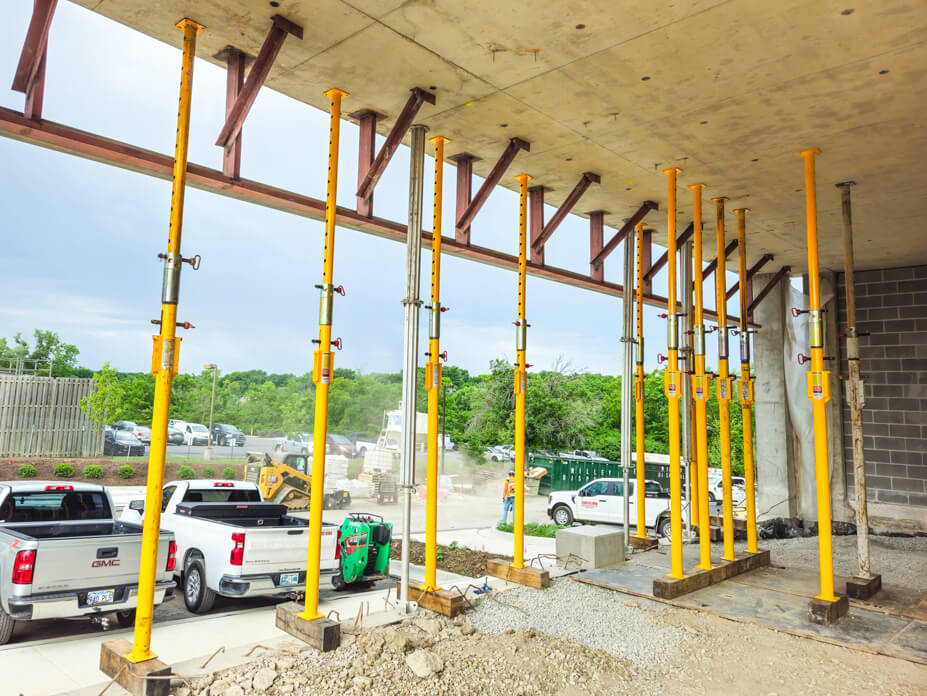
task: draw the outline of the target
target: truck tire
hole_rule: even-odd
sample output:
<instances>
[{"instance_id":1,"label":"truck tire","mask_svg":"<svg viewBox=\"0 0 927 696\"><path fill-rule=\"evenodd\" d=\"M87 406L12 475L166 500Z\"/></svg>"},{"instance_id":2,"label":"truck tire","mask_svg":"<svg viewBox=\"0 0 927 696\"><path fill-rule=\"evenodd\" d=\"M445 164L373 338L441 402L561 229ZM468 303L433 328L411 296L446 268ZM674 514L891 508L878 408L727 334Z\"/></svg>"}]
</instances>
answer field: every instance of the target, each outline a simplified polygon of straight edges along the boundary
<instances>
[{"instance_id":1,"label":"truck tire","mask_svg":"<svg viewBox=\"0 0 927 696\"><path fill-rule=\"evenodd\" d=\"M342 571L339 570L339 572L331 577L331 582L333 587L335 591L342 591L347 588L347 584L344 578Z\"/></svg>"},{"instance_id":2,"label":"truck tire","mask_svg":"<svg viewBox=\"0 0 927 696\"><path fill-rule=\"evenodd\" d=\"M184 601L188 610L194 613L207 613L213 606L217 595L206 586L206 577L203 562L198 559L191 561L184 572L183 579Z\"/></svg>"},{"instance_id":3,"label":"truck tire","mask_svg":"<svg viewBox=\"0 0 927 696\"><path fill-rule=\"evenodd\" d=\"M708 495L708 499L710 503L714 503L716 502L716 498L713 492L709 491Z\"/></svg>"},{"instance_id":4,"label":"truck tire","mask_svg":"<svg viewBox=\"0 0 927 696\"><path fill-rule=\"evenodd\" d=\"M573 515L569 508L565 505L557 505L552 512L552 517L555 523L560 526L571 526L574 520Z\"/></svg>"},{"instance_id":5,"label":"truck tire","mask_svg":"<svg viewBox=\"0 0 927 696\"><path fill-rule=\"evenodd\" d=\"M656 532L659 537L663 537L667 539L671 539L671 518L667 517L663 517L658 520L656 524Z\"/></svg>"},{"instance_id":6,"label":"truck tire","mask_svg":"<svg viewBox=\"0 0 927 696\"><path fill-rule=\"evenodd\" d=\"M0 606L0 645L5 645L10 641L16 622Z\"/></svg>"}]
</instances>

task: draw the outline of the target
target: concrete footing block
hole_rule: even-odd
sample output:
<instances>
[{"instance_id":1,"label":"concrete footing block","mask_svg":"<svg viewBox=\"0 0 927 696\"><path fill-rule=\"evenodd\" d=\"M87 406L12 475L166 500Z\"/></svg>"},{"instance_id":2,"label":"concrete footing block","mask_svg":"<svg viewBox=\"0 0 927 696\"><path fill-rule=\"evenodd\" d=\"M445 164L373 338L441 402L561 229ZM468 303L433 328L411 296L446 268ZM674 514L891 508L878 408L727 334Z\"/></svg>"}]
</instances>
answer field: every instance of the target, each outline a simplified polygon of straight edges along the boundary
<instances>
[{"instance_id":1,"label":"concrete footing block","mask_svg":"<svg viewBox=\"0 0 927 696\"><path fill-rule=\"evenodd\" d=\"M132 662L125 657L132 652L133 646L128 639L117 639L101 643L100 662L100 669L120 686L134 696L168 696L170 692L170 676L172 671L170 666L156 658L140 662Z\"/></svg>"},{"instance_id":2,"label":"concrete footing block","mask_svg":"<svg viewBox=\"0 0 927 696\"><path fill-rule=\"evenodd\" d=\"M814 598L809 602L809 611L808 618L811 623L822 625L829 625L834 623L840 618L848 613L849 605L847 596L839 596L837 601L831 601Z\"/></svg>"},{"instance_id":3,"label":"concrete footing block","mask_svg":"<svg viewBox=\"0 0 927 696\"><path fill-rule=\"evenodd\" d=\"M340 623L324 618L307 620L298 615L305 609L302 605L295 602L289 602L276 606L276 627L322 652L327 652L337 649L340 645Z\"/></svg>"},{"instance_id":4,"label":"concrete footing block","mask_svg":"<svg viewBox=\"0 0 927 696\"><path fill-rule=\"evenodd\" d=\"M571 554L582 559L582 568L587 570L614 566L625 562L625 552L624 533L614 527L604 526L581 526L561 529L556 532L556 555L562 559L567 559Z\"/></svg>"},{"instance_id":5,"label":"concrete footing block","mask_svg":"<svg viewBox=\"0 0 927 696\"><path fill-rule=\"evenodd\" d=\"M547 588L550 584L550 578L549 571L529 567L519 568L512 567L509 561L504 559L492 559L487 562L487 574L511 582L539 589Z\"/></svg>"},{"instance_id":6,"label":"concrete footing block","mask_svg":"<svg viewBox=\"0 0 927 696\"><path fill-rule=\"evenodd\" d=\"M425 591L410 583L409 599L416 602L419 607L450 617L454 617L462 613L466 608L464 595L457 591L441 589L434 591ZM396 587L396 597L399 597L401 583L397 582Z\"/></svg>"},{"instance_id":7,"label":"concrete footing block","mask_svg":"<svg viewBox=\"0 0 927 696\"><path fill-rule=\"evenodd\" d=\"M846 587L846 591L848 598L866 600L878 593L882 588L881 575L875 575L870 578L857 577L853 577L847 580Z\"/></svg>"}]
</instances>

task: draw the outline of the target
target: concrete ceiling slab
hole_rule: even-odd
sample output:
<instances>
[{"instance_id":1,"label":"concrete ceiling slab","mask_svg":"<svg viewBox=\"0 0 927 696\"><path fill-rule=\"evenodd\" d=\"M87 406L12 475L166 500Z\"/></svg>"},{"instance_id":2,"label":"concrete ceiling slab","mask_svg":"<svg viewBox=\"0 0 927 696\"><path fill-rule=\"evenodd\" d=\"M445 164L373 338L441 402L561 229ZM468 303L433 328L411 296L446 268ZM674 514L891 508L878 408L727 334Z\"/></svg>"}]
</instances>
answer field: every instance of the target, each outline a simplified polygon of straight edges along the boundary
<instances>
[{"instance_id":1,"label":"concrete ceiling slab","mask_svg":"<svg viewBox=\"0 0 927 696\"><path fill-rule=\"evenodd\" d=\"M922 0L884 0L855 7L850 1L680 0L670 4L604 0L569 0L530 6L479 0L281 0L276 9L263 0L77 0L83 5L177 47L181 41L173 23L188 15L207 26L198 44L198 56L219 63L213 56L228 43L255 55L276 12L305 27L304 40L288 38L266 85L324 110L328 104L321 91L335 85L352 93L345 112L369 108L388 115L377 127L387 133L413 86L434 90L438 104L421 108L418 120L451 139L448 155L466 151L480 158L474 172L485 176L511 136L531 141L531 153L520 153L512 170L531 172L535 183L549 187L546 202L559 206L584 170L600 173L603 183L589 188L576 212L607 209L606 225L617 226L646 199L658 201L662 209L647 216L659 242L665 241L666 166L680 166L679 229L691 218L690 182L705 182L706 251L714 249L712 195L729 195L728 210L748 205L749 261L769 252L799 272L806 264L802 162L796 151L816 145L824 151L818 159L818 192L822 266L842 267L840 205L835 183L853 178L857 263L864 268L927 262L927 246L922 242L927 216L927 169L922 164L927 156L927 17ZM518 183L507 175L501 184L514 189ZM732 236L735 217L726 218Z\"/></svg>"}]
</instances>

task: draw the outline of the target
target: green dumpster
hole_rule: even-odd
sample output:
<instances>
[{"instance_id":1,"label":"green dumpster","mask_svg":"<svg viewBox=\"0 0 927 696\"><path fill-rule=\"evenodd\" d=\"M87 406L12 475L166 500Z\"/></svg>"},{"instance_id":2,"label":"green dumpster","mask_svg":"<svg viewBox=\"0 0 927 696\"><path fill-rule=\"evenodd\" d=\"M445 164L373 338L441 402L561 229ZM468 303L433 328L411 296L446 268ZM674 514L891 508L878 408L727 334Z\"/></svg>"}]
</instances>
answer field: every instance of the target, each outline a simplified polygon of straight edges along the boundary
<instances>
[{"instance_id":1,"label":"green dumpster","mask_svg":"<svg viewBox=\"0 0 927 696\"><path fill-rule=\"evenodd\" d=\"M597 478L623 478L623 470L618 462L563 456L552 457L531 453L528 457L529 466L546 468L547 472L540 481L538 493L545 496L553 491L574 490ZM647 479L658 481L666 490L669 486L669 465L645 461L645 475ZM635 475L632 468L631 477Z\"/></svg>"}]
</instances>

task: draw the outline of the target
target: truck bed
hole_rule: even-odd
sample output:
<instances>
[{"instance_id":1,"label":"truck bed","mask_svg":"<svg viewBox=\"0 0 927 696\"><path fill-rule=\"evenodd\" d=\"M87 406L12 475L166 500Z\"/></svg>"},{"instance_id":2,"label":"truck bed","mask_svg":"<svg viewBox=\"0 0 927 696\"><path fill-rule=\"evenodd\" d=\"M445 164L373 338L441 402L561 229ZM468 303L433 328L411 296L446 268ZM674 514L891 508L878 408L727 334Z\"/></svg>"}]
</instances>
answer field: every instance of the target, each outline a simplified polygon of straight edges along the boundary
<instances>
[{"instance_id":1,"label":"truck bed","mask_svg":"<svg viewBox=\"0 0 927 696\"><path fill-rule=\"evenodd\" d=\"M288 509L286 505L271 503L179 503L176 508L176 514L185 516L205 519L238 527L284 527L301 528L308 527L309 520L287 515Z\"/></svg>"},{"instance_id":2,"label":"truck bed","mask_svg":"<svg viewBox=\"0 0 927 696\"><path fill-rule=\"evenodd\" d=\"M109 520L78 522L32 523L8 524L0 525L0 530L23 540L36 539L60 539L83 538L102 536L137 535L142 533L142 526L124 522Z\"/></svg>"}]
</instances>

